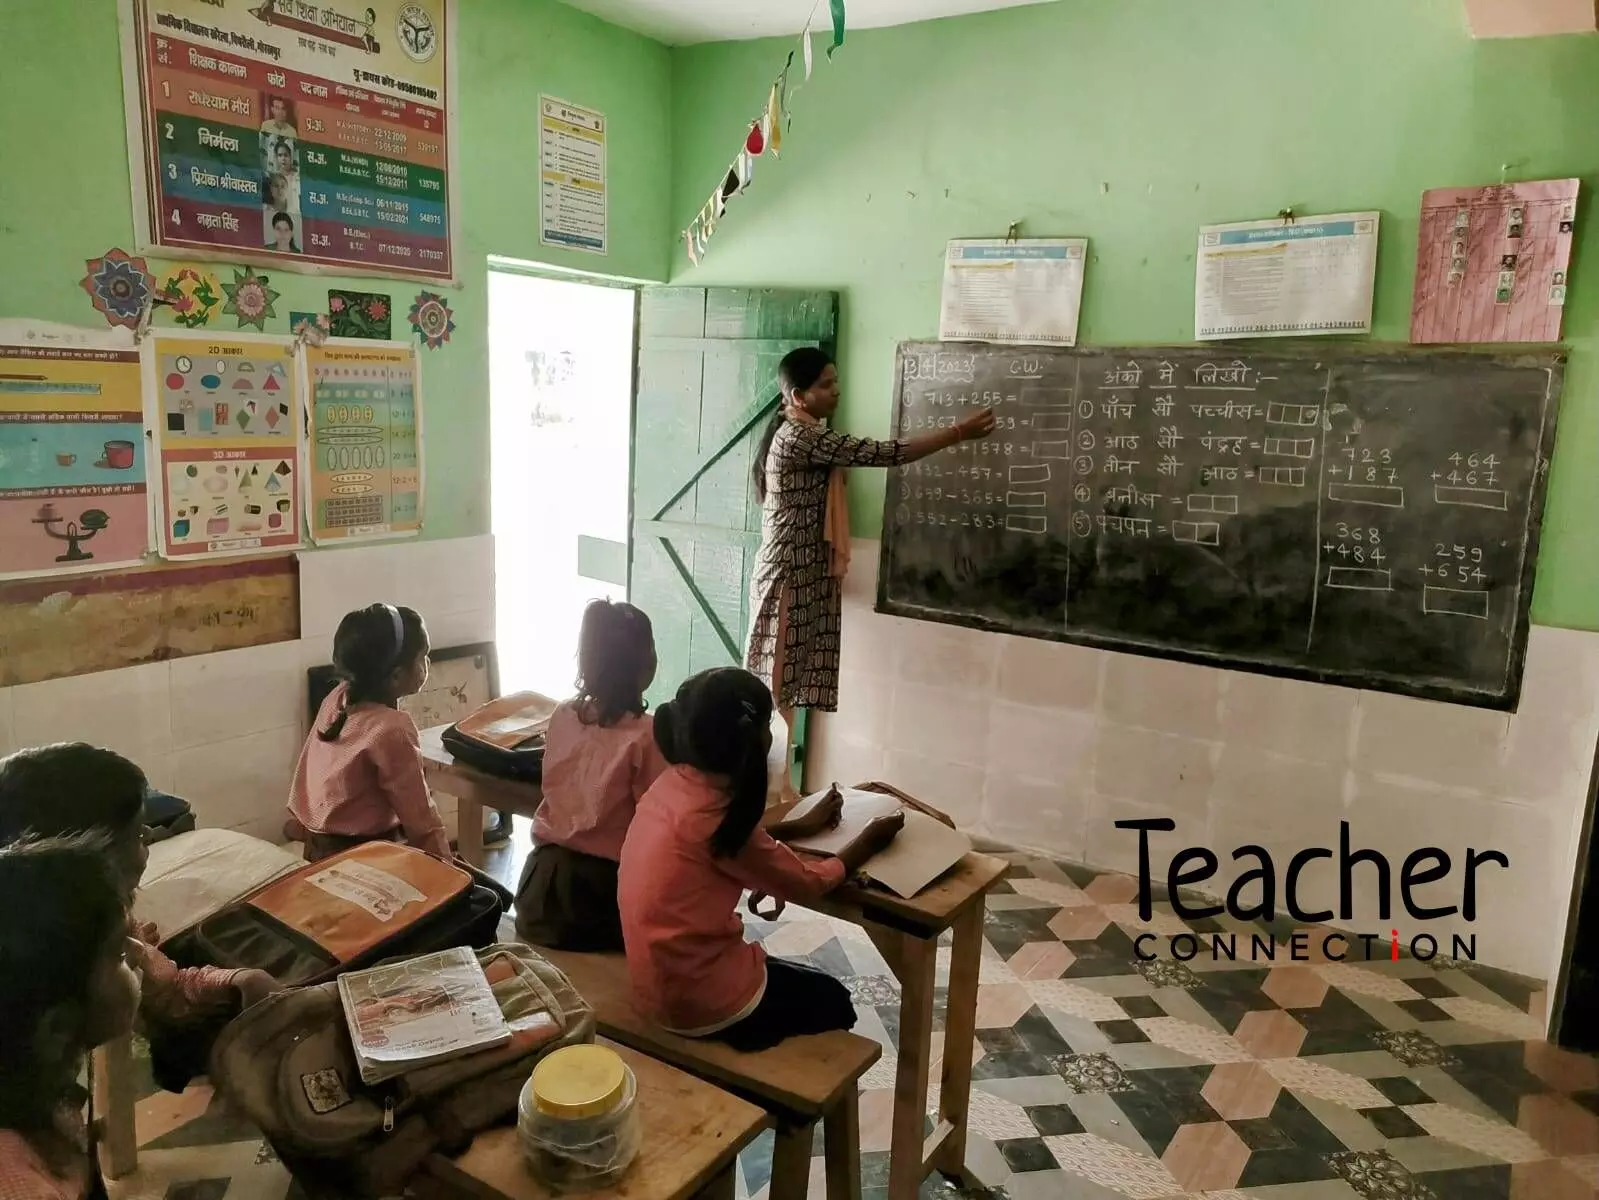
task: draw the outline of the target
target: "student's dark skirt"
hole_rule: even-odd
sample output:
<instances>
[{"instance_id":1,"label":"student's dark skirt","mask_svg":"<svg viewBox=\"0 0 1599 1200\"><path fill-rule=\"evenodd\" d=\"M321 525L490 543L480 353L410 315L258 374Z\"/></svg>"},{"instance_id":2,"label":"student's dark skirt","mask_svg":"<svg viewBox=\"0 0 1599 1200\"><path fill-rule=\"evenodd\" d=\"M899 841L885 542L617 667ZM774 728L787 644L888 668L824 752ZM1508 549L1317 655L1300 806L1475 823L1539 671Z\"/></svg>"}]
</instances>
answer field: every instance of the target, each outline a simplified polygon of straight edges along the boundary
<instances>
[{"instance_id":1,"label":"student's dark skirt","mask_svg":"<svg viewBox=\"0 0 1599 1200\"><path fill-rule=\"evenodd\" d=\"M553 844L542 844L527 859L515 897L517 934L533 945L576 952L610 952L624 949L617 895L618 863Z\"/></svg>"},{"instance_id":2,"label":"student's dark skirt","mask_svg":"<svg viewBox=\"0 0 1599 1200\"><path fill-rule=\"evenodd\" d=\"M767 958L767 988L753 1011L735 1024L710 1036L742 1052L754 1052L767 1049L793 1036L853 1029L857 1015L848 989L836 978L814 968L780 959Z\"/></svg>"}]
</instances>

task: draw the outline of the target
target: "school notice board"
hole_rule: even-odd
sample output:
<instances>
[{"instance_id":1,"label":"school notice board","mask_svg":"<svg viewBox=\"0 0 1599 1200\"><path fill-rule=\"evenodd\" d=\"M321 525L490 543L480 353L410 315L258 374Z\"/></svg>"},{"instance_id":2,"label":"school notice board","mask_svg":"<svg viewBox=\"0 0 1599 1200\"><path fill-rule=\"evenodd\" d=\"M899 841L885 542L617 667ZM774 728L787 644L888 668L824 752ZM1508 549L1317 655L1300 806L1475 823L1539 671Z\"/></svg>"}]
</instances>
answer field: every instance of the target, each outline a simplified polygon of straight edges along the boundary
<instances>
[{"instance_id":1,"label":"school notice board","mask_svg":"<svg viewBox=\"0 0 1599 1200\"><path fill-rule=\"evenodd\" d=\"M304 386L307 390L308 437L307 508L313 543L330 544L417 534L422 524L422 476L418 363L416 346L407 343L339 340L305 348Z\"/></svg>"},{"instance_id":2,"label":"school notice board","mask_svg":"<svg viewBox=\"0 0 1599 1200\"><path fill-rule=\"evenodd\" d=\"M249 554L297 548L302 542L299 503L300 435L298 361L291 339L238 333L222 339L212 335L162 331L151 336L145 359L148 418L155 440L157 549L168 559Z\"/></svg>"},{"instance_id":3,"label":"school notice board","mask_svg":"<svg viewBox=\"0 0 1599 1200\"><path fill-rule=\"evenodd\" d=\"M1196 340L1368 333L1371 328L1379 218L1378 211L1365 211L1205 226L1200 228L1196 258L1195 321Z\"/></svg>"},{"instance_id":4,"label":"school notice board","mask_svg":"<svg viewBox=\"0 0 1599 1200\"><path fill-rule=\"evenodd\" d=\"M942 427L991 403L997 416L996 434L889 473L877 608L896 615L1492 708L1514 709L1519 696L1535 560L1563 366L1561 356L1339 346L1267 351L1171 347L1003 349L971 343L909 343L899 347L894 437Z\"/></svg>"},{"instance_id":5,"label":"school notice board","mask_svg":"<svg viewBox=\"0 0 1599 1200\"><path fill-rule=\"evenodd\" d=\"M150 545L139 356L128 330L91 330L24 320L0 320L0 579L100 571L139 562Z\"/></svg>"},{"instance_id":6,"label":"school notice board","mask_svg":"<svg viewBox=\"0 0 1599 1200\"><path fill-rule=\"evenodd\" d=\"M262 260L290 268L450 280L454 277L452 0L122 0L126 102L136 221L142 249L194 257Z\"/></svg>"}]
</instances>

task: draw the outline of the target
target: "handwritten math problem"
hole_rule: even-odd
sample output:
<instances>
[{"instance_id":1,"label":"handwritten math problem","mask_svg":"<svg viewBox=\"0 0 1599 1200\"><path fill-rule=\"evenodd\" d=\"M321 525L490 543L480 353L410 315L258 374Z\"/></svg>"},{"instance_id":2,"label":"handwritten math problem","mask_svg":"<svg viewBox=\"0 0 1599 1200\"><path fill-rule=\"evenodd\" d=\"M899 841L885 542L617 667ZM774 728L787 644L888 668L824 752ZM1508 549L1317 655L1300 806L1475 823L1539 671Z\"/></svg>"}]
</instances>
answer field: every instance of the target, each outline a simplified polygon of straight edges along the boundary
<instances>
[{"instance_id":1,"label":"handwritten math problem","mask_svg":"<svg viewBox=\"0 0 1599 1200\"><path fill-rule=\"evenodd\" d=\"M1554 357L1380 352L1258 353L1225 347L1039 350L940 343L901 346L896 411L897 437L943 427L984 406L996 411L996 434L889 474L879 606L887 611L1063 640L1079 640L1501 706L1516 695L1547 456L1562 372ZM945 564L965 562L957 581Z\"/></svg>"}]
</instances>

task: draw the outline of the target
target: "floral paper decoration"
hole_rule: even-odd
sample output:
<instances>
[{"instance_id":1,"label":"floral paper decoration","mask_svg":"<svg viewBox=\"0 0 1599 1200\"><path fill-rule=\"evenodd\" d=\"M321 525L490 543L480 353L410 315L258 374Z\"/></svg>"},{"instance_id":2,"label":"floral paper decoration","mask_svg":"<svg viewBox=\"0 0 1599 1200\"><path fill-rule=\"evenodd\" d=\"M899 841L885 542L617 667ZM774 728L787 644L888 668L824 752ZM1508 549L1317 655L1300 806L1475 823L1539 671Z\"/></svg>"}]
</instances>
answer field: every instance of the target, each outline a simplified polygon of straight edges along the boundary
<instances>
[{"instance_id":1,"label":"floral paper decoration","mask_svg":"<svg viewBox=\"0 0 1599 1200\"><path fill-rule=\"evenodd\" d=\"M191 329L205 326L223 304L222 286L216 277L196 266L179 266L171 269L155 293L155 303L168 308L178 326Z\"/></svg>"},{"instance_id":2,"label":"floral paper decoration","mask_svg":"<svg viewBox=\"0 0 1599 1200\"><path fill-rule=\"evenodd\" d=\"M392 324L392 303L390 295L331 289L328 294L332 333L334 337L385 340L390 339Z\"/></svg>"},{"instance_id":3,"label":"floral paper decoration","mask_svg":"<svg viewBox=\"0 0 1599 1200\"><path fill-rule=\"evenodd\" d=\"M98 312L104 315L110 325L136 329L154 291L154 280L143 257L131 257L121 249L112 248L101 257L86 261L87 273L80 283Z\"/></svg>"},{"instance_id":4,"label":"floral paper decoration","mask_svg":"<svg viewBox=\"0 0 1599 1200\"><path fill-rule=\"evenodd\" d=\"M312 346L320 346L326 341L330 333L331 325L328 315L323 313L296 312L290 314L291 330L296 338Z\"/></svg>"},{"instance_id":5,"label":"floral paper decoration","mask_svg":"<svg viewBox=\"0 0 1599 1200\"><path fill-rule=\"evenodd\" d=\"M455 329L452 310L440 295L425 290L419 293L408 314L412 330L421 336L425 345L430 349L438 349L446 343Z\"/></svg>"},{"instance_id":6,"label":"floral paper decoration","mask_svg":"<svg viewBox=\"0 0 1599 1200\"><path fill-rule=\"evenodd\" d=\"M767 152L776 157L780 151L784 131L791 119L789 111L789 72L795 57L791 50L782 70L766 92L741 145L719 184L682 234L687 255L693 265L698 265L730 198L747 190L753 178L755 161ZM833 36L827 54L829 61L845 39L845 0L828 0ZM813 66L811 27L808 22L802 34L799 48L803 64L803 78L795 87L796 92L811 77Z\"/></svg>"},{"instance_id":7,"label":"floral paper decoration","mask_svg":"<svg viewBox=\"0 0 1599 1200\"><path fill-rule=\"evenodd\" d=\"M253 268L247 267L242 270L235 270L233 282L222 285L227 298L223 313L236 316L240 328L252 325L264 332L266 319L276 317L275 302L280 293L270 288L268 276L256 274Z\"/></svg>"}]
</instances>

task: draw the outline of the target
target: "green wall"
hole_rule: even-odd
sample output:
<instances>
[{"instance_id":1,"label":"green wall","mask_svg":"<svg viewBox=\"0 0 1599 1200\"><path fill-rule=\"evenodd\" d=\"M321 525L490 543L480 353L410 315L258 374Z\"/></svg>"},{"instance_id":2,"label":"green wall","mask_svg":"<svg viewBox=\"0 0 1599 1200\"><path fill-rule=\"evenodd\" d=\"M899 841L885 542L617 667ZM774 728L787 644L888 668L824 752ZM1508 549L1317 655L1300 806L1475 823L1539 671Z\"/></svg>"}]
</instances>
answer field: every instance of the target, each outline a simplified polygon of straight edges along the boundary
<instances>
[{"instance_id":1,"label":"green wall","mask_svg":"<svg viewBox=\"0 0 1599 1200\"><path fill-rule=\"evenodd\" d=\"M460 0L458 98L460 242L456 249L461 288L446 293L459 327L448 346L424 354L427 491L426 537L484 534L489 530L487 305L486 260L492 254L644 279L664 279L669 266L669 52L658 44L550 0ZM92 325L102 321L79 286L86 260L115 245L132 250L133 235L116 0L0 0L0 46L6 47L0 78L0 317L28 317ZM538 243L538 97L541 91L603 111L609 120L610 253L604 257L543 247ZM409 332L404 312L423 283L302 275L266 268L281 297L268 331L287 331L290 310L325 310L328 287L354 287L393 294L396 336Z\"/></svg>"},{"instance_id":2,"label":"green wall","mask_svg":"<svg viewBox=\"0 0 1599 1200\"><path fill-rule=\"evenodd\" d=\"M764 160L749 191L733 202L697 270L677 247L673 282L838 288L842 295L843 426L877 436L888 431L894 344L936 334L942 251L949 237L1000 236L1018 218L1025 234L1091 238L1080 341L1104 344L1192 340L1193 248L1200 223L1268 217L1289 204L1299 211L1383 210L1374 338L1406 340L1420 193L1426 188L1521 178L1582 176L1585 190L1599 186L1599 36L1508 42L1473 42L1459 0L1066 0L1053 4L849 35L845 46L794 99L781 161ZM1565 329L1571 351L1532 615L1542 623L1599 628L1599 551L1592 545L1599 502L1599 363L1594 326L1599 310L1599 213L1584 201ZM794 40L695 47L673 52L673 229L682 229L720 177ZM852 488L855 532L875 537L881 525L881 488Z\"/></svg>"}]
</instances>

